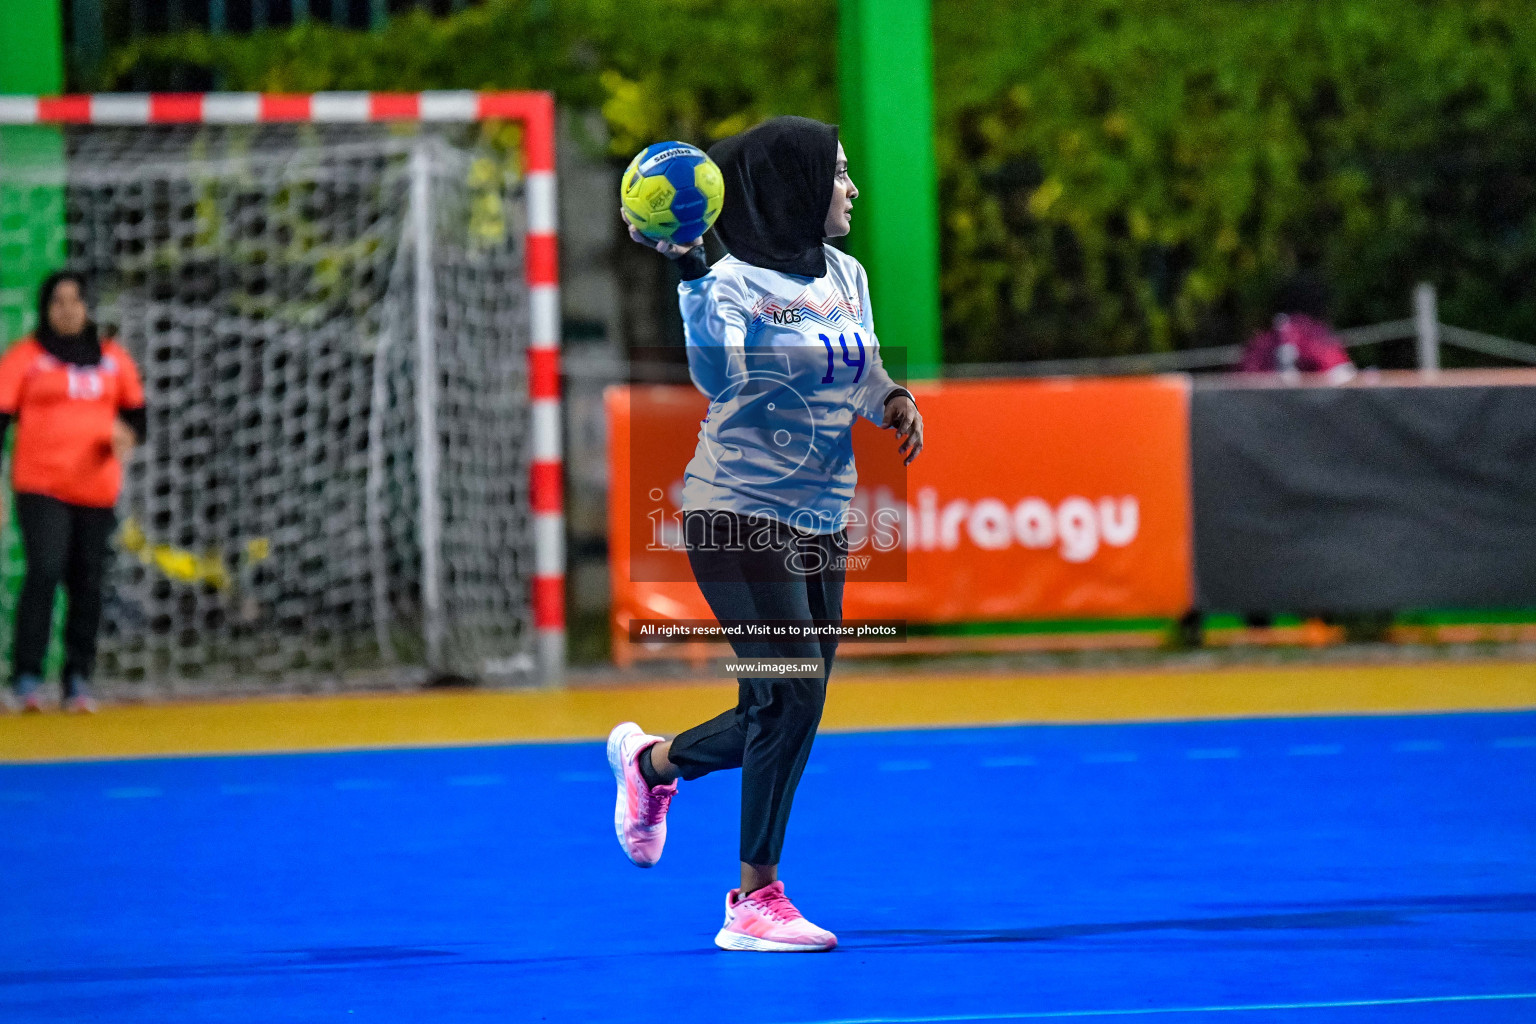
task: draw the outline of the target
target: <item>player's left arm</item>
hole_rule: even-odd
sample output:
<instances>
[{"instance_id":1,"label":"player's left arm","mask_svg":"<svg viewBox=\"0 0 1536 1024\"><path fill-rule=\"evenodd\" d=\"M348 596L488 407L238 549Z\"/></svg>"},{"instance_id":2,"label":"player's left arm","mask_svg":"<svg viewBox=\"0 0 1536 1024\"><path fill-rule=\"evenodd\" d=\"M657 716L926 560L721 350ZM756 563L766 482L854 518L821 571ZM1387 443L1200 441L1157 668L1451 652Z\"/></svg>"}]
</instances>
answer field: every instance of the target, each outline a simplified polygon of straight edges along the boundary
<instances>
[{"instance_id":1,"label":"player's left arm","mask_svg":"<svg viewBox=\"0 0 1536 1024\"><path fill-rule=\"evenodd\" d=\"M112 347L117 383L118 410L113 429L112 447L119 461L126 461L136 445L142 443L147 431L147 414L142 380L137 367L124 348L113 341Z\"/></svg>"},{"instance_id":2,"label":"player's left arm","mask_svg":"<svg viewBox=\"0 0 1536 1024\"><path fill-rule=\"evenodd\" d=\"M869 339L866 357L869 363L865 376L855 391L855 399L861 414L884 429L894 429L901 442L898 451L905 456L903 465L909 465L922 451L924 444L924 423L912 393L894 380L884 366L874 329L872 308L866 275L860 266L858 277L863 327Z\"/></svg>"},{"instance_id":3,"label":"player's left arm","mask_svg":"<svg viewBox=\"0 0 1536 1024\"><path fill-rule=\"evenodd\" d=\"M9 458L4 455L4 442L7 431L19 413L28 368L35 356L35 343L17 343L9 348L0 359L0 459L4 459L5 465L0 474L0 480L9 479L10 474ZM0 532L4 529L9 501L0 493Z\"/></svg>"},{"instance_id":4,"label":"player's left arm","mask_svg":"<svg viewBox=\"0 0 1536 1024\"><path fill-rule=\"evenodd\" d=\"M28 371L37 351L34 345L18 343L10 347L0 359L0 445L3 445L6 431L19 414Z\"/></svg>"}]
</instances>

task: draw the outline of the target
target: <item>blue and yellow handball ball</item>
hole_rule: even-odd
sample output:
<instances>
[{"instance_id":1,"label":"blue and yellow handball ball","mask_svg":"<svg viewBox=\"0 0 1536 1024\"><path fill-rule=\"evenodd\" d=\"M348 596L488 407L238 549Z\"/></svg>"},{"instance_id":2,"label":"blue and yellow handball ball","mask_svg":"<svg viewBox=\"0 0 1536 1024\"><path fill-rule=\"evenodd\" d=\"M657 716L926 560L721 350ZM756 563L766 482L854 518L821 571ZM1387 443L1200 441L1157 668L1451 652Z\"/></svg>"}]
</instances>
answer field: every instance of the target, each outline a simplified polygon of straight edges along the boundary
<instances>
[{"instance_id":1,"label":"blue and yellow handball ball","mask_svg":"<svg viewBox=\"0 0 1536 1024\"><path fill-rule=\"evenodd\" d=\"M719 168L700 148L681 142L671 141L651 145L635 156L621 178L621 202L629 222L646 237L682 244L702 236L719 216L724 200L724 180Z\"/></svg>"}]
</instances>

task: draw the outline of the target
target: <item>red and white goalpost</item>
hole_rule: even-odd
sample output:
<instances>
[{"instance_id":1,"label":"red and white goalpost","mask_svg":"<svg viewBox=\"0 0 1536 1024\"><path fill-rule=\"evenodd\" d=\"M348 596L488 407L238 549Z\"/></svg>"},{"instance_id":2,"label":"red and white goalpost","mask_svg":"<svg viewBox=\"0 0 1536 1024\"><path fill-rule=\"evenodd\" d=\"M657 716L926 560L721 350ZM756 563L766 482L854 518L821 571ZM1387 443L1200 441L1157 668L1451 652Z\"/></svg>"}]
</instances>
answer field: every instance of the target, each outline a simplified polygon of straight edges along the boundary
<instances>
[{"instance_id":1,"label":"red and white goalpost","mask_svg":"<svg viewBox=\"0 0 1536 1024\"><path fill-rule=\"evenodd\" d=\"M104 636L105 665L132 677L208 678L251 672L348 671L380 662L477 675L560 679L566 652L554 99L545 92L333 93L300 95L236 93L0 97L0 125L61 125L69 144L63 168L9 168L0 149L0 212L55 220L66 262L102 279L101 312L142 360L152 400L174 407L167 431L153 418L147 449L130 473L124 511L142 535L114 579L122 621ZM520 169L511 172L475 125L499 120L521 124ZM231 459L275 446L290 457L258 471ZM509 368L510 335L526 331L522 366ZM289 463L334 467L334 478L289 473ZM494 386L515 377L527 392L511 401ZM201 576L165 551L203 559ZM521 259L521 281L507 277L510 259Z\"/></svg>"}]
</instances>

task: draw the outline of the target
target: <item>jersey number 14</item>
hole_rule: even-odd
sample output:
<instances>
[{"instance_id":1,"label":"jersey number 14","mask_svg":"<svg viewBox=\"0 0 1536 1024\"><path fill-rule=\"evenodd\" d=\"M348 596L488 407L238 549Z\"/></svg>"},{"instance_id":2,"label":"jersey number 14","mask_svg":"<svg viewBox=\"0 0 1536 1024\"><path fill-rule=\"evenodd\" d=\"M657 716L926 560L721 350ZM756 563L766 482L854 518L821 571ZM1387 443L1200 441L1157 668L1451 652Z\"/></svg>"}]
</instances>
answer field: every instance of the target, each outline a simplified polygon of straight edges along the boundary
<instances>
[{"instance_id":1,"label":"jersey number 14","mask_svg":"<svg viewBox=\"0 0 1536 1024\"><path fill-rule=\"evenodd\" d=\"M857 348L857 359L851 359L848 345L845 336L840 334L837 341L840 348L843 365L857 368L852 383L857 384L861 378L866 363L864 346L860 335L855 331L853 338ZM834 383L835 353L832 341L826 334L818 334L827 351L827 372L821 381L824 385Z\"/></svg>"}]
</instances>

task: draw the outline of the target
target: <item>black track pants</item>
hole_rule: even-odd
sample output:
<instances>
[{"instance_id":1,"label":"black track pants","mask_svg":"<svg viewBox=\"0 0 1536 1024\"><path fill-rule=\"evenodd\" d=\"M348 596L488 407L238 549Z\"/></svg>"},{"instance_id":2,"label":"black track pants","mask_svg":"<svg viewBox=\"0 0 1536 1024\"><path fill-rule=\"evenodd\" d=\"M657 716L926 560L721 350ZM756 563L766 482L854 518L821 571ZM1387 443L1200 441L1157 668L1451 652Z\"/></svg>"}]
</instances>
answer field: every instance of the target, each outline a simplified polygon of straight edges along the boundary
<instances>
[{"instance_id":1,"label":"black track pants","mask_svg":"<svg viewBox=\"0 0 1536 1024\"><path fill-rule=\"evenodd\" d=\"M741 678L736 707L675 737L668 757L690 780L718 770L742 768L740 856L745 863L778 864L794 794L808 759L825 701L827 676L817 679ZM717 620L736 622L770 620L841 624L847 534L806 536L777 523L754 524L732 513L689 512L684 516L689 559L699 585ZM732 640L736 656L823 658L829 675L838 642L830 637L800 640Z\"/></svg>"},{"instance_id":2,"label":"black track pants","mask_svg":"<svg viewBox=\"0 0 1536 1024\"><path fill-rule=\"evenodd\" d=\"M12 665L13 679L25 675L40 676L49 642L55 594L61 581L67 590L64 679L78 677L89 680L94 671L109 539L117 523L114 509L79 506L37 494L17 493L15 499L26 564L25 574L16 611Z\"/></svg>"}]
</instances>

